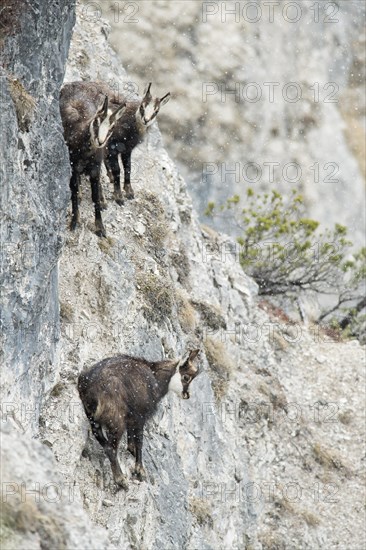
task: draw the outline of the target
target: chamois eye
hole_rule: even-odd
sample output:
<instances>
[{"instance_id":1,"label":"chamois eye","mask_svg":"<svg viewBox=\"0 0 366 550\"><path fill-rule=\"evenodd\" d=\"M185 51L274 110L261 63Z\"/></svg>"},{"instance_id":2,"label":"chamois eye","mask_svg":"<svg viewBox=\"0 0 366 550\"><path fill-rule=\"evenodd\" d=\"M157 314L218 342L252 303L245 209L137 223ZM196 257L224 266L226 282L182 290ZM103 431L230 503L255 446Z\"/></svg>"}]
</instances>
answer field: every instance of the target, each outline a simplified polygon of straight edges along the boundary
<instances>
[{"instance_id":1,"label":"chamois eye","mask_svg":"<svg viewBox=\"0 0 366 550\"><path fill-rule=\"evenodd\" d=\"M189 382L191 378L189 375L185 374L183 375L183 379L185 382Z\"/></svg>"}]
</instances>

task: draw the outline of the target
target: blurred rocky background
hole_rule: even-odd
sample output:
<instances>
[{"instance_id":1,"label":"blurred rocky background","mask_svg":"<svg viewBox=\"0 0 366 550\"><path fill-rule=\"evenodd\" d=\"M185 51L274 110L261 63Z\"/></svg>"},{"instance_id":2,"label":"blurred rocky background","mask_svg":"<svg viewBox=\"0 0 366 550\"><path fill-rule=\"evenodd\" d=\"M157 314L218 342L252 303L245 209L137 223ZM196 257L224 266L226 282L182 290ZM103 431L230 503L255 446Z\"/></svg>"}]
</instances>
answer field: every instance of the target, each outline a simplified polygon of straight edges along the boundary
<instances>
[{"instance_id":1,"label":"blurred rocky background","mask_svg":"<svg viewBox=\"0 0 366 550\"><path fill-rule=\"evenodd\" d=\"M248 187L262 190L275 189L287 195L293 187L303 193L310 216L331 227L335 222L348 226L355 241L362 242L365 228L365 33L365 3L357 0L326 2L301 1L297 2L228 2L152 0L148 2L115 2L111 0L100 4L103 17L107 17L111 27L110 41L123 60L133 85L141 88L150 80L161 93L171 90L174 99L162 112L159 120L166 146L185 176L197 210L202 220L208 201L220 203L234 194L243 195ZM235 232L235 227L216 219L216 225L227 232ZM95 15L95 3L86 3L86 14Z\"/></svg>"}]
</instances>

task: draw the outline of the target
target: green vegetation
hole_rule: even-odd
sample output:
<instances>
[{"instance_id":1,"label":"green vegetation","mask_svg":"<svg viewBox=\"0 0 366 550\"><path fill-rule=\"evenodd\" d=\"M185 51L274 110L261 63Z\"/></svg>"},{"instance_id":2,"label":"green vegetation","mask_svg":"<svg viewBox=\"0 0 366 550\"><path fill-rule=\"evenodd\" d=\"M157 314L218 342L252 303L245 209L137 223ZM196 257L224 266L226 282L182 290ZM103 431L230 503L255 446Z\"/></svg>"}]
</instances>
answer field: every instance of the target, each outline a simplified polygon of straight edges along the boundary
<instances>
[{"instance_id":1,"label":"green vegetation","mask_svg":"<svg viewBox=\"0 0 366 550\"><path fill-rule=\"evenodd\" d=\"M237 239L240 246L240 262L245 272L254 278L259 287L259 294L273 297L283 295L297 298L303 293L329 294L336 297L336 304L320 314L319 321L330 320L351 335L360 336L366 317L362 312L366 306L365 289L366 265L366 247L354 253L352 242L347 239L347 228L336 223L333 230L320 231L319 222L306 217L302 196L293 190L288 201L276 191L260 194L249 188L246 194L245 207L241 205L242 199L237 195L228 199L224 205L218 207L212 202L208 204L206 215L211 217L220 216L230 216L241 234Z\"/></svg>"}]
</instances>

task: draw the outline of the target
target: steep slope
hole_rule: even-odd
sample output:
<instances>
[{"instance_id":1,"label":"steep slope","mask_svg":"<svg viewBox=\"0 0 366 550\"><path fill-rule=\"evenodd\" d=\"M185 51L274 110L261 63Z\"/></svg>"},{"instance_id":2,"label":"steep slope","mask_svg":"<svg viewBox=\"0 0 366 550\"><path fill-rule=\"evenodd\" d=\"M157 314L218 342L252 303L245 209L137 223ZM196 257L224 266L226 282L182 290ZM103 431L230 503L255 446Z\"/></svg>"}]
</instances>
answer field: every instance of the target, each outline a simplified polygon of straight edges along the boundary
<instances>
[{"instance_id":1,"label":"steep slope","mask_svg":"<svg viewBox=\"0 0 366 550\"><path fill-rule=\"evenodd\" d=\"M42 436L53 450L66 479L75 480L92 520L108 528L110 541L119 548L318 548L325 540L327 548L356 547L362 542L362 511L359 504L362 495L356 488L360 475L362 416L361 395L354 397L352 387L361 374L362 350L358 344L330 342L326 335L289 322L258 307L255 284L242 273L231 242L199 225L183 180L163 148L158 130L154 129L147 142L133 152L135 199L120 207L113 202L110 183L104 179L109 209L103 214L109 239L100 241L93 233L93 217L89 186L85 185L81 208L83 227L77 234L68 233L60 265L60 303L62 319L62 376L43 412ZM131 480L129 492L115 492L108 461L97 443L87 436L88 428L74 387L79 370L106 356L123 352L155 359L180 355L190 344L203 348L203 373L195 380L190 401L181 403L175 396L167 397L147 429L144 454L149 481L143 485ZM124 86L128 80L105 38L109 28L104 23L100 28L81 15L74 31L66 79L97 78ZM347 531L347 502L353 492L353 533ZM123 442L120 457L128 476L132 462ZM338 497L329 505L333 488ZM332 375L338 383L324 383ZM347 449L350 436L354 444ZM335 423L327 423L329 415Z\"/></svg>"},{"instance_id":2,"label":"steep slope","mask_svg":"<svg viewBox=\"0 0 366 550\"><path fill-rule=\"evenodd\" d=\"M59 287L55 286L51 310L58 312L57 289L60 297L61 339L49 369L54 379L42 378L36 355L28 357L30 369L23 374L24 386L17 382L12 357L7 355L2 406L10 396L14 422L5 428L4 481L18 484L9 515L21 520L7 522L4 548L29 548L29 539L36 549L50 547L50 529L43 529L46 515L57 536L62 528L57 544L67 548L178 549L344 549L357 550L365 545L362 504L364 479L362 467L364 410L363 349L357 342L336 342L316 328L292 323L280 312L257 300L255 283L241 271L232 241L200 225L185 183L163 147L157 127L144 144L133 152L135 199L120 207L114 203L106 177L103 182L109 209L103 213L108 239L98 239L95 234L89 184L85 181L81 206L82 229L72 234L61 221L54 227L65 236L59 266ZM123 352L154 359L177 356L191 345L202 347L202 372L192 385L191 400L182 402L174 396L166 397L146 430L144 454L148 483L130 482L129 490L116 492L107 459L91 435L75 388L79 370L107 356ZM94 22L79 8L66 73L66 80L98 78L123 86L129 79L108 43L108 25ZM42 490L51 482L73 490L63 503L43 493L35 511L18 509L21 483L39 482ZM132 461L122 443L119 458L128 477ZM25 431L30 422L27 407L31 406L32 432L39 442L19 435L19 427ZM68 164L64 158L62 166L64 194L63 217L66 206ZM47 351L47 333L42 325L34 335ZM42 207L52 217L48 203L34 202L30 213L35 216ZM29 272L29 289L38 289L38 280ZM11 306L5 301L5 314L11 315ZM49 320L58 328L58 315ZM14 260L20 261L20 252L14 251ZM37 517L35 534L33 525L32 513ZM30 308L38 302L30 296ZM27 386L35 388L31 398ZM48 301L40 310L47 313ZM78 522L72 521L72 509Z\"/></svg>"},{"instance_id":3,"label":"steep slope","mask_svg":"<svg viewBox=\"0 0 366 550\"><path fill-rule=\"evenodd\" d=\"M58 100L75 15L73 2L62 0L52 3L35 0L25 4L9 0L0 6L0 107L1 118L0 153L1 245L0 254L1 276L0 284L1 292L0 322L1 330L1 491L0 546L5 550L59 548L108 548L109 544L104 530L93 526L82 507L80 499L57 471L56 462L49 449L30 436L39 434L39 414L45 398L55 383L62 364L57 360L59 332L58 263L63 238L68 191L69 168L67 151L62 134Z\"/></svg>"},{"instance_id":4,"label":"steep slope","mask_svg":"<svg viewBox=\"0 0 366 550\"><path fill-rule=\"evenodd\" d=\"M1 189L1 275L2 309L1 314L2 340L2 391L8 401L26 398L31 409L40 405L44 392L50 389L55 379L55 358L59 329L57 264L62 244L65 210L68 198L67 184L69 176L68 156L62 133L58 101L59 90L64 76L64 70L74 17L73 2L61 1L51 7L41 0L20 10L18 2L7 2L1 9L2 19L8 14L9 33L2 37L4 41L1 52L0 85L1 117ZM28 417L27 424L33 421L33 429L38 423L38 412Z\"/></svg>"}]
</instances>

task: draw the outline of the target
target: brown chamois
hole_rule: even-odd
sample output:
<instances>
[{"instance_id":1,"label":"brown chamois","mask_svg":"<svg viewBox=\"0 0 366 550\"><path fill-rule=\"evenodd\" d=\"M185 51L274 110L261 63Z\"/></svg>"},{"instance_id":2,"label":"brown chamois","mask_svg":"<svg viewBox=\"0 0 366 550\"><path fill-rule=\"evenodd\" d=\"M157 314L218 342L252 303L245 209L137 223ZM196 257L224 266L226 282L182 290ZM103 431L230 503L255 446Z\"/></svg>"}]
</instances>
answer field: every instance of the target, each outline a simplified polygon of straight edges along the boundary
<instances>
[{"instance_id":1,"label":"brown chamois","mask_svg":"<svg viewBox=\"0 0 366 550\"><path fill-rule=\"evenodd\" d=\"M169 391L173 391L184 399L189 399L189 388L190 384L200 371L193 363L200 350L195 350L189 352L180 359L153 362L140 358L123 355L105 359L79 375L78 384L78 391L94 435L103 448L110 461L114 479L117 484L127 490L127 481L121 470L117 457L118 445L123 434L127 429L127 437L128 449L135 457L136 461L133 475L141 481L147 478L142 463L143 430L146 421L156 410L159 402Z\"/></svg>"},{"instance_id":2,"label":"brown chamois","mask_svg":"<svg viewBox=\"0 0 366 550\"><path fill-rule=\"evenodd\" d=\"M130 100L122 95L120 96L108 86L100 82L91 82L90 84L102 94L108 96L111 105L115 108L125 102L126 106L122 116L114 128L111 136L106 147L106 152L104 161L110 181L114 184L114 197L117 203L123 205L123 198L120 183L120 175L119 156L120 154L124 172L124 189L127 199L134 199L134 193L132 188L130 179L131 175L131 155L134 148L144 140L148 128L154 121L159 112L160 108L170 100L170 92L160 98L153 97L150 92L151 84L150 82L144 91L142 100Z\"/></svg>"},{"instance_id":3,"label":"brown chamois","mask_svg":"<svg viewBox=\"0 0 366 550\"><path fill-rule=\"evenodd\" d=\"M101 193L100 174L104 156L105 146L111 135L113 127L122 115L125 108L125 103L119 104L113 111L108 108L108 96L100 93L87 83L81 82L73 82L64 85L60 94L60 110L64 131L65 140L68 146L72 171L70 183L72 206L72 213L71 230L75 229L79 223L79 211L78 207L80 178L83 173L90 177L92 196L95 209L95 219L96 231L99 236L107 236L101 217Z\"/></svg>"}]
</instances>

